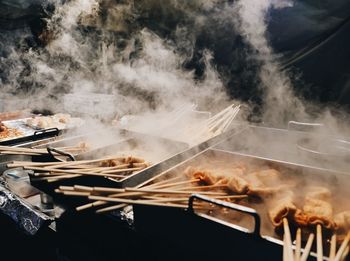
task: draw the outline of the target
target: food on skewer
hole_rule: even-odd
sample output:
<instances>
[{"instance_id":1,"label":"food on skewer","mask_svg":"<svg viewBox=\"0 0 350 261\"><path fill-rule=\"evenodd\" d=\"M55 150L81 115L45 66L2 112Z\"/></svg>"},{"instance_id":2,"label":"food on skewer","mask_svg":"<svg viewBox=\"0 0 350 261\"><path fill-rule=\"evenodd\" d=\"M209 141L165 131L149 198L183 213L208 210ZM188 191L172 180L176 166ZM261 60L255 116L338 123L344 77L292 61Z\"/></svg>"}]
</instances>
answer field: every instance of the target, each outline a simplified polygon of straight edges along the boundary
<instances>
[{"instance_id":1,"label":"food on skewer","mask_svg":"<svg viewBox=\"0 0 350 261\"><path fill-rule=\"evenodd\" d=\"M289 219L294 216L294 215L297 210L297 208L294 203L294 193L291 191L285 191L285 192L277 194L275 198L270 203L271 206L269 210L269 216L272 223L275 227L279 227L283 225L283 219L285 218Z\"/></svg>"},{"instance_id":2,"label":"food on skewer","mask_svg":"<svg viewBox=\"0 0 350 261\"><path fill-rule=\"evenodd\" d=\"M198 182L208 185L214 185L218 180L217 176L211 172L207 170L203 170L195 168L190 166L184 172L185 175L191 179L197 179L201 180Z\"/></svg>"},{"instance_id":3,"label":"food on skewer","mask_svg":"<svg viewBox=\"0 0 350 261\"><path fill-rule=\"evenodd\" d=\"M248 194L251 195L257 196L263 198L263 197L272 196L283 189L284 188L279 185L281 184L280 179L280 174L277 170L273 169L266 169L268 170L263 170L250 173L246 176L246 178L249 184L249 189Z\"/></svg>"},{"instance_id":4,"label":"food on skewer","mask_svg":"<svg viewBox=\"0 0 350 261\"><path fill-rule=\"evenodd\" d=\"M336 230L342 233L346 232L350 230L350 211L348 210L349 211L344 211L337 214L334 217L335 226Z\"/></svg>"},{"instance_id":5,"label":"food on skewer","mask_svg":"<svg viewBox=\"0 0 350 261\"><path fill-rule=\"evenodd\" d=\"M227 188L233 192L239 194L245 194L248 192L249 188L249 183L243 178L238 175L234 175L228 182L227 184Z\"/></svg>"},{"instance_id":6,"label":"food on skewer","mask_svg":"<svg viewBox=\"0 0 350 261\"><path fill-rule=\"evenodd\" d=\"M0 121L0 132L2 132L6 130L6 126Z\"/></svg>"},{"instance_id":7,"label":"food on skewer","mask_svg":"<svg viewBox=\"0 0 350 261\"><path fill-rule=\"evenodd\" d=\"M63 162L23 162L22 164L18 162L12 164L8 164L8 167L22 167L25 169L37 171L34 174L37 180L45 180L51 182L57 181L62 179L73 178L83 176L93 176L108 177L117 179L121 179L137 171L139 171L149 166L149 163L145 162L143 159L130 156L125 157L109 157L93 160L86 160ZM138 163L132 163L136 161Z\"/></svg>"},{"instance_id":8,"label":"food on skewer","mask_svg":"<svg viewBox=\"0 0 350 261\"><path fill-rule=\"evenodd\" d=\"M322 187L315 187L317 186L309 188L305 195L304 205L301 211L297 211L295 217L295 221L298 225L303 226L315 225L320 224L325 228L330 229L334 228L333 213L331 202L330 204L331 199L331 195L330 191L326 188Z\"/></svg>"}]
</instances>

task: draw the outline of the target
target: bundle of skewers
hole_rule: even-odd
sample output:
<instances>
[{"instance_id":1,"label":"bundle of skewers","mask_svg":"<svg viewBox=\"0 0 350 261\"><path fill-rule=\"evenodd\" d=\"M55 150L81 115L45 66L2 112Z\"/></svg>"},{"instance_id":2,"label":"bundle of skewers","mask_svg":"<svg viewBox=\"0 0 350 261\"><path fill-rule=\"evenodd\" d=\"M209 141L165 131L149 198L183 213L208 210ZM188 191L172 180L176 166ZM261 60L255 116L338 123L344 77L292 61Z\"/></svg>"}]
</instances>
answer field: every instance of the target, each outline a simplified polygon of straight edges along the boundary
<instances>
[{"instance_id":1,"label":"bundle of skewers","mask_svg":"<svg viewBox=\"0 0 350 261\"><path fill-rule=\"evenodd\" d=\"M310 253L315 237L315 233L310 233L309 235L303 252L301 251L302 239L302 231L299 227L296 232L294 251L291 236L288 220L284 217L283 222L284 233L283 238L283 261L306 261ZM349 250L350 231L349 231L342 242L340 246L337 251L337 235L333 234L330 239L329 261L341 261L346 260ZM316 224L316 241L317 261L323 261L323 243L322 228L321 224Z\"/></svg>"},{"instance_id":2,"label":"bundle of skewers","mask_svg":"<svg viewBox=\"0 0 350 261\"><path fill-rule=\"evenodd\" d=\"M141 170L151 165L141 158L130 156L110 156L99 159L58 162L35 162L15 161L6 166L10 168L21 167L27 170L33 170L34 172L32 180L37 181L46 181L51 182L83 176L95 176L112 178L117 180L122 179L133 173Z\"/></svg>"},{"instance_id":3,"label":"bundle of skewers","mask_svg":"<svg viewBox=\"0 0 350 261\"><path fill-rule=\"evenodd\" d=\"M208 186L199 185L200 179L193 179L185 180L180 177L173 178L149 184L136 188L122 188L100 187L78 186L80 185L70 186L61 186L55 191L58 193L69 196L77 196L86 197L93 202L77 207L76 210L80 211L91 208L100 208L95 211L98 213L106 212L122 208L129 204L136 205L165 206L168 207L184 208L188 208L188 199L192 194L197 193L207 196L211 198L224 200L232 202L237 202L248 197L245 195L234 195L223 190L222 189L223 186L216 185ZM198 202L194 204L196 208L211 209L214 207L204 203L200 203Z\"/></svg>"},{"instance_id":4,"label":"bundle of skewers","mask_svg":"<svg viewBox=\"0 0 350 261\"><path fill-rule=\"evenodd\" d=\"M26 148L18 147L4 146L0 146L0 154L7 155L16 155L37 156L41 156L49 154L47 148ZM81 142L75 146L57 147L55 147L55 149L63 152L68 153L75 155L85 152L90 150L90 145L85 142ZM51 153L56 156L60 156L61 155L55 152Z\"/></svg>"},{"instance_id":5,"label":"bundle of skewers","mask_svg":"<svg viewBox=\"0 0 350 261\"><path fill-rule=\"evenodd\" d=\"M236 106L233 104L206 120L200 122L190 127L183 130L185 136L189 136L196 143L202 142L210 139L214 137L227 131L230 127L232 122L240 111L240 105Z\"/></svg>"}]
</instances>

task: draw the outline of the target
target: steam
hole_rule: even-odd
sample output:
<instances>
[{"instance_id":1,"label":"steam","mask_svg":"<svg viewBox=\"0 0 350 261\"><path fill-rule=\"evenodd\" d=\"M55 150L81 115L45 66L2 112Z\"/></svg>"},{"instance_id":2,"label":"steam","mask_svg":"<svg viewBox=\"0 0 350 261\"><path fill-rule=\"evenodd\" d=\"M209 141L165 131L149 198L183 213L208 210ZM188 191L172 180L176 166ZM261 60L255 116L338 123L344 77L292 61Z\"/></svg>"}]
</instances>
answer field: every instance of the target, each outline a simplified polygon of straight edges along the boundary
<instances>
[{"instance_id":1,"label":"steam","mask_svg":"<svg viewBox=\"0 0 350 261\"><path fill-rule=\"evenodd\" d=\"M295 96L292 84L287 72L281 70L278 61L278 56L275 55L268 41L267 30L267 17L268 11L272 8L287 8L293 6L293 2L288 0L281 1L267 0L240 0L236 6L239 19L238 23L238 29L252 49L255 57L261 64L259 73L259 77L261 81L261 87L265 90L264 109L264 113L263 120L275 126L284 125L288 120L297 119L302 120L306 118L305 106L302 100Z\"/></svg>"},{"instance_id":2,"label":"steam","mask_svg":"<svg viewBox=\"0 0 350 261\"><path fill-rule=\"evenodd\" d=\"M204 74L199 80L192 71L186 70L183 65L192 58L198 31L204 30L208 23L207 13L213 11L220 5L220 23L235 21L235 29L241 34L251 50L252 56L260 65L258 76L264 95L262 121L271 126L285 127L288 120L330 122L337 125L331 128L334 132L347 129L347 125L343 123L344 115L340 114L335 117L332 112L314 104L307 103L293 92L292 82L288 72L281 69L279 62L279 56L275 54L269 43L267 32L269 10L273 8L289 8L293 6L293 0L239 0L230 4L217 0L200 0L192 1L174 0L168 1L160 6L158 0L136 1L114 4L108 1L86 0L74 0L63 3L54 1L55 11L47 22L47 29L38 37L48 44L41 48L29 49L14 45L8 47L9 55L1 61L7 70L7 79L2 84L3 93L22 99L21 102L8 103L2 106L4 111L31 107L50 109L56 112L67 111L87 117L91 115L105 121L110 121L114 116L121 117L128 114L140 115L171 111L184 105L198 104L198 109L216 112L232 102L226 93L224 82L216 69L211 52L206 49L203 54ZM161 34L154 28L143 28L137 21L138 14L142 12L146 13L155 10L164 20L179 16L186 22L178 24L173 28L171 37Z\"/></svg>"},{"instance_id":3,"label":"steam","mask_svg":"<svg viewBox=\"0 0 350 261\"><path fill-rule=\"evenodd\" d=\"M127 36L123 35L127 30L125 20L132 19L134 8L132 4L122 4L107 10L114 15L107 16L107 21L101 21L99 5L107 3L94 0L74 0L64 4L56 3L55 12L47 22L47 30L40 36L49 42L44 49L19 51L14 49L9 59L14 68L9 82L4 87L10 91L21 89L23 82L17 80L22 79L23 63L27 64L29 73L25 78L30 86L30 95L25 91L25 97L29 104L58 111L74 109L76 113L86 116L95 111L102 120L110 120L113 115L138 114L142 112L150 112L158 110L172 110L185 103L190 104L195 103L201 105L203 109L212 109L215 105L228 101L224 87L215 69L212 65L212 58L210 52L206 52L204 56L206 70L204 78L200 80L195 79L193 72L184 70L182 66L187 57L176 48L175 43L167 39L163 39L151 30L146 28L133 28L133 32ZM119 34L113 34L104 30L102 26L113 27L123 31ZM102 24L101 29L94 30L89 26L97 26ZM106 94L112 95L114 100L106 99ZM80 101L73 97L83 97ZM20 97L20 93L16 92L16 97ZM180 43L186 40L178 39ZM113 26L113 22L120 23ZM123 46L119 46L121 41ZM11 110L16 108L7 108Z\"/></svg>"}]
</instances>

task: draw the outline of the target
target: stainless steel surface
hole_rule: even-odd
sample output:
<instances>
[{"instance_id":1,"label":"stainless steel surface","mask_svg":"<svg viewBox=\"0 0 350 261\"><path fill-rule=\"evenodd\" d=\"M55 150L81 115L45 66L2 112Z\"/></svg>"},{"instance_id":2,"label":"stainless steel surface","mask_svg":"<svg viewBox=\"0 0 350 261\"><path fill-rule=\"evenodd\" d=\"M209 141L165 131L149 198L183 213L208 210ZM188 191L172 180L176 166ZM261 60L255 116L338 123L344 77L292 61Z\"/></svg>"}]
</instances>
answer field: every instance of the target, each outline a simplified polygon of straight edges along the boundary
<instances>
[{"instance_id":1,"label":"stainless steel surface","mask_svg":"<svg viewBox=\"0 0 350 261\"><path fill-rule=\"evenodd\" d=\"M255 156L214 148L220 146L215 146L213 148L203 151L191 158L186 159L186 160L162 173L162 177L170 178L179 175L181 175L188 166L193 166L200 167L203 163L207 164L211 159L221 163L233 161L244 162L247 164L267 165L272 168L276 168L292 176L301 181L307 180L308 185L316 184L320 186L323 185L327 185L332 191L334 195L339 194L346 199L350 197L347 185L349 181L349 173L320 168L313 167L302 164L293 163L281 160L274 160L270 158ZM263 238L282 247L283 243L280 237L276 234L272 224L269 220L266 214L266 208L258 203L250 206L258 211L262 222L261 230L261 234ZM229 229L237 229L237 225L240 231L245 231L245 227L239 224L240 220L237 220L238 223L228 223L220 217L207 216L206 217L215 222L227 225ZM347 206L339 202L339 206L334 205L334 212L344 211L341 209ZM168 220L165 215L164 220ZM311 256L316 256L314 252ZM163 178L159 176L160 180ZM315 183L310 183L312 181Z\"/></svg>"},{"instance_id":2,"label":"stainless steel surface","mask_svg":"<svg viewBox=\"0 0 350 261\"><path fill-rule=\"evenodd\" d=\"M288 130L255 126L250 125L244 132L242 132L228 139L223 141L214 148L219 149L237 152L269 159L298 164L314 167L346 172L350 170L350 161L347 160L341 157L318 157L321 155L311 155L300 149L300 143L306 139L313 139L317 138L314 133Z\"/></svg>"}]
</instances>

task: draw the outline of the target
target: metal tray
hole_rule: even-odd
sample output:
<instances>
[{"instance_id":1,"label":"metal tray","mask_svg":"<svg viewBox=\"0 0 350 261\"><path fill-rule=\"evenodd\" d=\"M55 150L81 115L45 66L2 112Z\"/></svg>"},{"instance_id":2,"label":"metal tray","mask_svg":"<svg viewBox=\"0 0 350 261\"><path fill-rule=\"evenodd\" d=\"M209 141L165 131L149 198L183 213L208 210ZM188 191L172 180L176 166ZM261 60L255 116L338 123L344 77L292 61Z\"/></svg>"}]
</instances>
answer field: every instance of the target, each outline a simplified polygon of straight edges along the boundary
<instances>
[{"instance_id":1,"label":"metal tray","mask_svg":"<svg viewBox=\"0 0 350 261\"><path fill-rule=\"evenodd\" d=\"M214 148L238 152L245 154L293 163L332 170L343 171L348 171L350 168L350 161L346 161L344 157L325 155L307 150L309 144L304 141L319 139L316 133L291 130L256 126L251 125L245 129L245 131L233 136L229 139L224 140ZM323 137L323 139L330 139L330 137Z\"/></svg>"},{"instance_id":2,"label":"metal tray","mask_svg":"<svg viewBox=\"0 0 350 261\"><path fill-rule=\"evenodd\" d=\"M255 221L255 225L253 232L249 232L246 228L237 223L233 224L219 218L195 213L191 205L192 199L187 210L175 209L167 207L133 206L136 229L140 230L174 246L174 249L181 249L187 253L193 258L211 260L215 256L218 259L226 259L240 257L236 260L281 260L282 254L282 242L274 230L266 214L258 214L262 209L258 204L254 204L254 209L250 208L243 211L239 205L213 200L200 196L195 196L201 200L209 201L214 204L245 213L254 217ZM315 179L317 184L327 184L339 186L341 184L346 184L350 178L350 173L332 171L325 169L318 168L260 157L216 149L209 149L197 155L170 169L162 175L168 179L181 173L189 166L196 166L208 161L210 159L230 160L251 162L255 164L262 164L279 169L284 173L290 173L287 175L298 175L298 178L308 178ZM346 186L341 186L335 191L346 198L349 198L350 194ZM198 249L206 249L210 248L215 255L214 256L206 252L198 258ZM334 206L334 208L343 208L344 206L339 201L339 206ZM229 248L223 247L231 244L231 251L227 254ZM336 209L336 213L345 209ZM243 251L249 248L249 253ZM315 252L311 254L315 257Z\"/></svg>"},{"instance_id":3,"label":"metal tray","mask_svg":"<svg viewBox=\"0 0 350 261\"><path fill-rule=\"evenodd\" d=\"M184 151L188 148L187 144L177 142L165 139L145 135L139 136L135 133L133 137L127 138L121 141L77 155L74 158L78 160L98 158L109 155L113 155L120 154L117 152L123 152L124 155L134 155L137 150L137 155L144 158L147 160L151 160L146 156L149 156L151 152L157 152L157 157L152 158L153 165L147 168L142 171L138 172L119 180L108 178L89 176L79 177L51 183L47 183L46 181L36 181L31 176L31 182L33 186L57 198L58 194L54 193L54 189L61 185L72 185L77 184L91 186L105 186L116 187L135 186L144 180L148 179L159 163L170 158L177 153ZM160 146L162 146L162 153L159 154Z\"/></svg>"},{"instance_id":4,"label":"metal tray","mask_svg":"<svg viewBox=\"0 0 350 261\"><path fill-rule=\"evenodd\" d=\"M123 130L124 135L130 135L123 141L91 151L77 155L74 159L87 159L94 158L96 154L100 155L116 154L115 151L122 150L126 148L138 148L141 152L143 149L145 155L151 151L157 151L162 145L164 153L160 157L153 160L153 165L141 171L128 176L121 180L117 180L110 178L92 177L94 176L79 177L56 182L52 183L48 183L44 181L35 181L31 176L31 182L33 186L52 196L56 201L71 206L76 206L85 201L78 198L65 197L54 192L57 187L63 185L67 186L76 185L96 186L119 187L128 187L141 186L145 181L158 175L177 164L182 163L186 159L190 158L202 151L204 151L221 141L244 130L244 126L220 135L215 137L194 147L190 148L184 143L163 138L156 137L135 132L127 131ZM129 154L134 153L131 149Z\"/></svg>"},{"instance_id":5,"label":"metal tray","mask_svg":"<svg viewBox=\"0 0 350 261\"><path fill-rule=\"evenodd\" d=\"M15 128L23 133L23 135L21 136L11 138L2 140L0 140L0 145L10 145L10 146L32 141L35 141L49 137L56 136L58 136L61 132L59 129L55 128L51 128L39 130L36 130L27 126L22 120L14 120L10 121L6 121L2 122L7 126L11 128Z\"/></svg>"}]
</instances>

